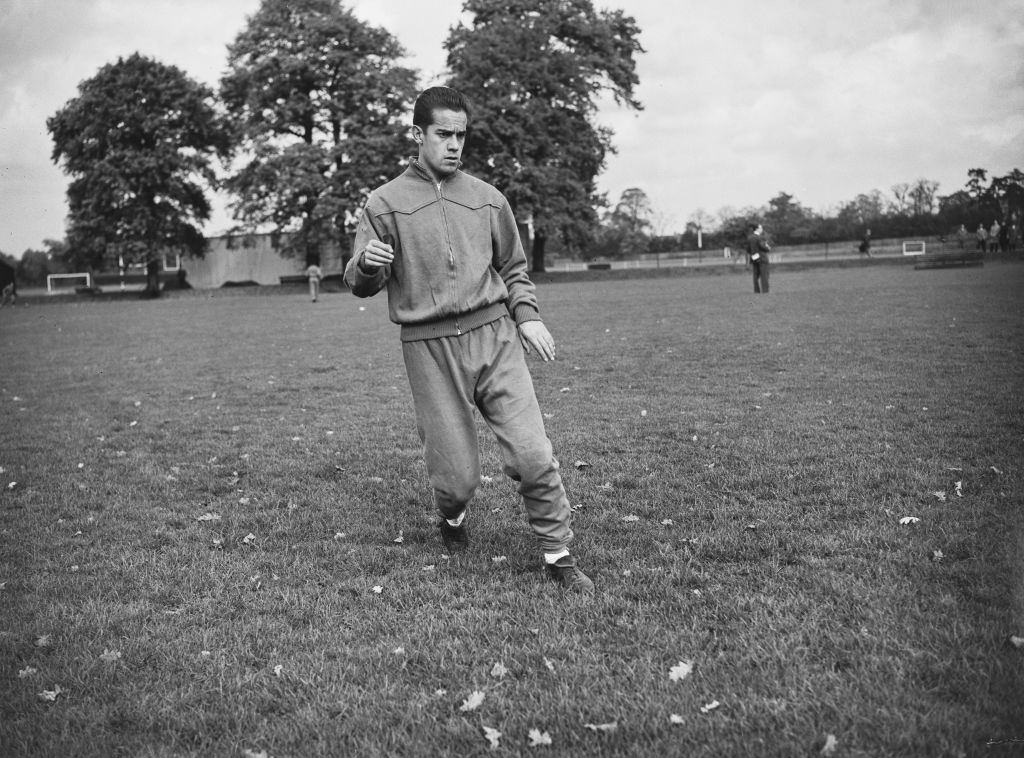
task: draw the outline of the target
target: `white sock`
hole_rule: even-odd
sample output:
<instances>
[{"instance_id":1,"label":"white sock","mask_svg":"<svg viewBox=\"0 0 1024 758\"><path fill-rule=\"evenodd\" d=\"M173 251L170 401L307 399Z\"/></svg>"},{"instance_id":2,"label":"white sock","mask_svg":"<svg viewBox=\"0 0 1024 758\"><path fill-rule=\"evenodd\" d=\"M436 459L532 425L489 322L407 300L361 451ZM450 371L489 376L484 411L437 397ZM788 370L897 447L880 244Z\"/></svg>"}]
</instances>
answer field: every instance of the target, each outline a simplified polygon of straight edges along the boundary
<instances>
[{"instance_id":1,"label":"white sock","mask_svg":"<svg viewBox=\"0 0 1024 758\"><path fill-rule=\"evenodd\" d=\"M560 551L555 553L544 553L544 559L546 564L554 564L560 559L569 555L569 550L564 548Z\"/></svg>"},{"instance_id":2,"label":"white sock","mask_svg":"<svg viewBox=\"0 0 1024 758\"><path fill-rule=\"evenodd\" d=\"M468 509L465 509L457 518L453 519L446 519L448 524L453 527L459 527L463 522L466 515Z\"/></svg>"}]
</instances>

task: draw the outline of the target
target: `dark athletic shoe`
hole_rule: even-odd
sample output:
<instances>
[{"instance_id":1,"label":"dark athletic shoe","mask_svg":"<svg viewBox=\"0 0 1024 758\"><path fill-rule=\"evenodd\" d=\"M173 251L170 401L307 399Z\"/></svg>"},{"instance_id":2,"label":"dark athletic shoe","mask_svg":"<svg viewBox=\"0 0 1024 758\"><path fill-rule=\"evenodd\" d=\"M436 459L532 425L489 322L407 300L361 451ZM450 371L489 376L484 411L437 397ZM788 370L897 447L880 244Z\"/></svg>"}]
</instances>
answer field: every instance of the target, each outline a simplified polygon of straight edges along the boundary
<instances>
[{"instance_id":1,"label":"dark athletic shoe","mask_svg":"<svg viewBox=\"0 0 1024 758\"><path fill-rule=\"evenodd\" d=\"M456 527L451 526L443 517L439 525L440 530L443 543L448 552L453 554L467 551L469 543L468 531L464 522L460 526Z\"/></svg>"},{"instance_id":2,"label":"dark athletic shoe","mask_svg":"<svg viewBox=\"0 0 1024 758\"><path fill-rule=\"evenodd\" d=\"M592 594L595 590L594 583L577 567L575 559L571 554L561 558L553 564L545 564L548 577L566 590L586 594Z\"/></svg>"}]
</instances>

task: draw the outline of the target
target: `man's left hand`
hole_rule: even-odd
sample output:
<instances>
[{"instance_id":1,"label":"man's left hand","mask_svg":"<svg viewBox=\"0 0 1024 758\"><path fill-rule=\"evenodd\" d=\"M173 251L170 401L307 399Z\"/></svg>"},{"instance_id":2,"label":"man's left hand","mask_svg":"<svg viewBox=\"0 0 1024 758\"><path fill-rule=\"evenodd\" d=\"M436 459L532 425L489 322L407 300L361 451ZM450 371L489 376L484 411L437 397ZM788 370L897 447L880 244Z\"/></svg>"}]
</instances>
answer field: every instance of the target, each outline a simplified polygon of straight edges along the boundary
<instances>
[{"instance_id":1,"label":"man's left hand","mask_svg":"<svg viewBox=\"0 0 1024 758\"><path fill-rule=\"evenodd\" d=\"M541 320L524 321L518 328L521 343L528 354L533 350L545 361L555 360L555 347L553 338L549 331Z\"/></svg>"}]
</instances>

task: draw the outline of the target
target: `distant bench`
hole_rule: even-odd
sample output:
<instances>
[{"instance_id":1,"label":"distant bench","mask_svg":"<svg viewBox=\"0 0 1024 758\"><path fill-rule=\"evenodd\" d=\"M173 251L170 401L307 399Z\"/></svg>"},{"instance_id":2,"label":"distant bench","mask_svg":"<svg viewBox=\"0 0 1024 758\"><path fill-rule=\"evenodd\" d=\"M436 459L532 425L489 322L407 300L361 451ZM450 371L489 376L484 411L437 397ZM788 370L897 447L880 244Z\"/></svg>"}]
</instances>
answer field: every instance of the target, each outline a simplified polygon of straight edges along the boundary
<instances>
[{"instance_id":1,"label":"distant bench","mask_svg":"<svg viewBox=\"0 0 1024 758\"><path fill-rule=\"evenodd\" d=\"M918 256L915 261L914 269L937 268L951 266L984 266L984 255L981 251L957 250L928 253Z\"/></svg>"},{"instance_id":2,"label":"distant bench","mask_svg":"<svg viewBox=\"0 0 1024 758\"><path fill-rule=\"evenodd\" d=\"M303 273L301 274L283 275L279 276L279 283L281 286L290 285L308 285L308 276ZM324 274L321 278L321 283L328 282L334 282L343 283L343 272L332 272Z\"/></svg>"},{"instance_id":3,"label":"distant bench","mask_svg":"<svg viewBox=\"0 0 1024 758\"><path fill-rule=\"evenodd\" d=\"M132 271L122 274L115 272L104 272L93 274L92 280L94 288L103 286L118 285L146 285L148 281L146 272ZM176 282L181 278L176 270L168 271L164 270L159 272L158 276L161 283Z\"/></svg>"}]
</instances>

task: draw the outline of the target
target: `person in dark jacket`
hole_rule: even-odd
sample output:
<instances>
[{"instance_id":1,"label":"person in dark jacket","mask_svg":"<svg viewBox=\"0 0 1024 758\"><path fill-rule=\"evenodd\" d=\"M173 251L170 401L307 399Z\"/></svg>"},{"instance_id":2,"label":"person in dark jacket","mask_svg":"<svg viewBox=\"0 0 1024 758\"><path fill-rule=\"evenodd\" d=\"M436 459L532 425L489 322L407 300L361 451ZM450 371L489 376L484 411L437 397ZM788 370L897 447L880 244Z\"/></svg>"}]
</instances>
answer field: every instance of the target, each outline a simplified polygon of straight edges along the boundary
<instances>
[{"instance_id":1,"label":"person in dark jacket","mask_svg":"<svg viewBox=\"0 0 1024 758\"><path fill-rule=\"evenodd\" d=\"M871 253L871 230L866 228L865 234L858 248L859 252L863 255L866 254L869 258L873 257Z\"/></svg>"},{"instance_id":2,"label":"person in dark jacket","mask_svg":"<svg viewBox=\"0 0 1024 758\"><path fill-rule=\"evenodd\" d=\"M760 223L753 223L747 239L747 254L753 273L754 293L769 293L769 258L770 246L764 238L763 227Z\"/></svg>"},{"instance_id":3,"label":"person in dark jacket","mask_svg":"<svg viewBox=\"0 0 1024 758\"><path fill-rule=\"evenodd\" d=\"M387 287L390 318L401 327L400 337L429 479L440 516L441 538L449 552L462 552L468 547L467 509L482 478L475 416L478 412L495 434L502 452L505 473L518 483L530 524L539 542L548 576L567 590L592 593L595 585L579 568L568 547L573 538L570 507L538 404L523 353L535 353L545 361L555 359L554 339L540 317L534 284L528 278L525 254L509 203L496 188L459 170L470 117L470 105L460 91L435 86L422 92L414 105L413 134L419 153L402 174L372 192L361 215L345 278L355 296L368 297Z\"/></svg>"},{"instance_id":4,"label":"person in dark jacket","mask_svg":"<svg viewBox=\"0 0 1024 758\"><path fill-rule=\"evenodd\" d=\"M13 304L17 299L17 291L15 269L4 260L0 260L0 307L6 305L9 301Z\"/></svg>"}]
</instances>

